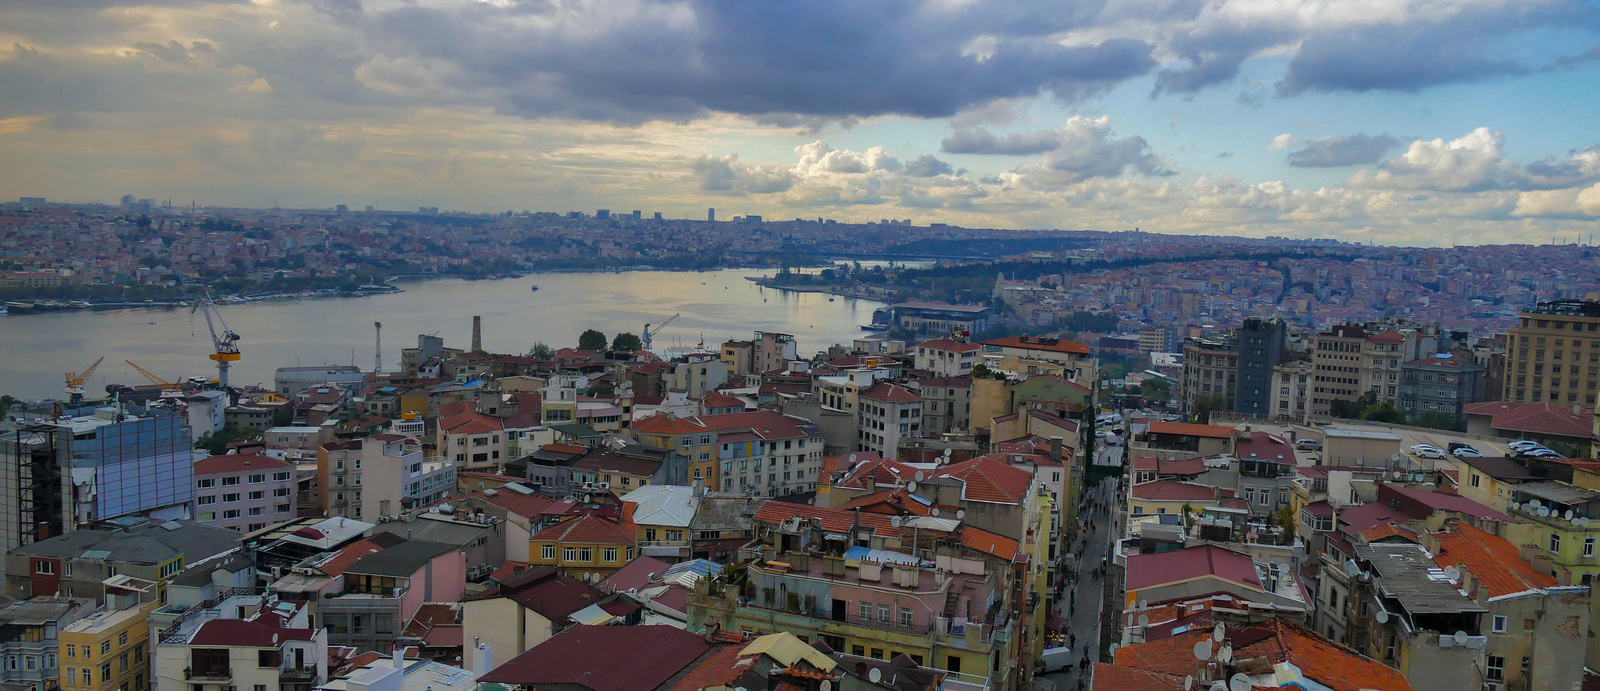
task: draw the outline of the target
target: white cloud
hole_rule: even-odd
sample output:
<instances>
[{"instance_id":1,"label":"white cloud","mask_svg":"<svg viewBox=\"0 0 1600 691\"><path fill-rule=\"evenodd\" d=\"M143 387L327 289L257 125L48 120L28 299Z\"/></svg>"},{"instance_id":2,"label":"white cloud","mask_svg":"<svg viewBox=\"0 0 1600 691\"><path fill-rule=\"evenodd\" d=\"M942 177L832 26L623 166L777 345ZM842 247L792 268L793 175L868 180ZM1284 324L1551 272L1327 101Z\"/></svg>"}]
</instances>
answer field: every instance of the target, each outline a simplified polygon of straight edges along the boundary
<instances>
[{"instance_id":1,"label":"white cloud","mask_svg":"<svg viewBox=\"0 0 1600 691\"><path fill-rule=\"evenodd\" d=\"M1289 148L1296 146L1298 142L1294 136L1287 133L1275 136L1268 144L1268 151L1276 151Z\"/></svg>"}]
</instances>

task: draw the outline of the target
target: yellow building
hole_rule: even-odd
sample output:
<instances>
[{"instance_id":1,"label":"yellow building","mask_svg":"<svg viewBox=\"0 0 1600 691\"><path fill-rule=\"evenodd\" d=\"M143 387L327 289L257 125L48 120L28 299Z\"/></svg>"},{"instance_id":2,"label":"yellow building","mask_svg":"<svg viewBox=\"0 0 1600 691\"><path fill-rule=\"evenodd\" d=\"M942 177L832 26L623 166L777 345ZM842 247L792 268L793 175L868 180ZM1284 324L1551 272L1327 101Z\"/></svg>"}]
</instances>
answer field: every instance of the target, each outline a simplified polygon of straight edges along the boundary
<instances>
[{"instance_id":1,"label":"yellow building","mask_svg":"<svg viewBox=\"0 0 1600 691\"><path fill-rule=\"evenodd\" d=\"M555 568L562 573L595 584L612 574L633 559L635 554L635 539L632 526L625 526L598 516L586 515L567 520L538 532L529 538L529 560L531 565L547 565Z\"/></svg>"},{"instance_id":2,"label":"yellow building","mask_svg":"<svg viewBox=\"0 0 1600 691\"><path fill-rule=\"evenodd\" d=\"M58 658L62 689L73 691L144 691L150 687L147 614L159 606L158 602L138 603L135 596L114 595L108 587L108 597L113 604L73 623L60 631Z\"/></svg>"},{"instance_id":3,"label":"yellow building","mask_svg":"<svg viewBox=\"0 0 1600 691\"><path fill-rule=\"evenodd\" d=\"M714 451L712 430L705 425L688 418L676 418L670 415L659 414L631 423L627 434L647 448L677 452L686 457L691 479L705 481L709 487L717 488L722 486L718 471L717 455Z\"/></svg>"},{"instance_id":4,"label":"yellow building","mask_svg":"<svg viewBox=\"0 0 1600 691\"><path fill-rule=\"evenodd\" d=\"M1551 403L1567 406L1595 407L1600 378L1595 375L1596 363L1600 363L1600 303L1569 300L1542 303L1521 313L1518 325L1508 328L1502 400L1520 403Z\"/></svg>"}]
</instances>

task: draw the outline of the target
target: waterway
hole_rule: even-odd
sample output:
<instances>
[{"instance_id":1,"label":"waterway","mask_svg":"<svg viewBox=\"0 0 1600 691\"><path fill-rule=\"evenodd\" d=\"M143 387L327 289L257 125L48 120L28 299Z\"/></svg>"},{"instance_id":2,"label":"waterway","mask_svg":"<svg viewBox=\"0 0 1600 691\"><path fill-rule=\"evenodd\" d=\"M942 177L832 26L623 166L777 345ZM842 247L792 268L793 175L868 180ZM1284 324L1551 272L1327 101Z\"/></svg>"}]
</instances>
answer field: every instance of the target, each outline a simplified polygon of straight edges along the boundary
<instances>
[{"instance_id":1,"label":"waterway","mask_svg":"<svg viewBox=\"0 0 1600 691\"><path fill-rule=\"evenodd\" d=\"M655 336L655 347L704 343L713 348L729 338L750 338L753 331L777 331L795 334L802 356L858 338L880 303L816 293L796 293L759 287L745 277L771 274L750 269L704 272L544 273L521 278L487 281L444 279L396 283L405 292L364 297L265 301L220 306L224 319L241 337L242 360L234 365L229 375L233 385L271 384L277 366L351 364L370 370L374 362L374 322L382 322L384 369L395 369L401 347L415 346L418 334L437 334L451 347L469 347L473 314L483 316L483 348L492 352L524 353L538 341L555 347L574 346L581 331L593 327L611 336L623 331L639 334L646 323L658 324L675 313L681 315ZM90 396L98 395L110 383L142 385L148 382L123 361L130 360L170 381L190 376L216 376L205 319L184 309L81 311L0 316L0 392L27 399L60 398L65 373L81 371L103 355L106 360L85 385Z\"/></svg>"}]
</instances>

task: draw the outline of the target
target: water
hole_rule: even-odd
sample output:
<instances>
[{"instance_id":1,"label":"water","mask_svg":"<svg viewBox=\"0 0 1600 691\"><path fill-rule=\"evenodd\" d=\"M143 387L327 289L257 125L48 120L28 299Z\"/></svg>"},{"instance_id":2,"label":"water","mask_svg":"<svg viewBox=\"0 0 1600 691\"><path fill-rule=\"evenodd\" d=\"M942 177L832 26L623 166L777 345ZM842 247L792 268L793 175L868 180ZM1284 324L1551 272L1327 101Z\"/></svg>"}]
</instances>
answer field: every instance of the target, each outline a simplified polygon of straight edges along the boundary
<instances>
[{"instance_id":1,"label":"water","mask_svg":"<svg viewBox=\"0 0 1600 691\"><path fill-rule=\"evenodd\" d=\"M285 366L353 363L366 370L373 366L374 321L383 322L385 369L396 370L401 347L415 346L418 333L442 335L449 347L469 348L472 315L483 316L483 347L490 352L524 353L538 340L557 348L576 345L580 332L591 327L612 336L622 331L640 334L646 322L658 324L675 313L682 314L655 337L655 347L704 343L713 348L729 338L749 339L755 330L794 333L803 356L858 337L880 303L812 293L796 293L760 288L744 277L764 275L758 270L705 272L558 273L494 281L433 280L398 283L406 292L365 297L268 301L220 306L224 319L241 337L242 360L233 365L229 378L234 385L271 384L275 368ZM128 359L170 381L190 376L216 376L205 321L183 309L132 309L100 312L59 312L0 317L0 392L27 399L61 398L65 372L79 372L103 355L105 361L85 386L90 396L99 395L109 383L142 385L148 382L123 361Z\"/></svg>"}]
</instances>

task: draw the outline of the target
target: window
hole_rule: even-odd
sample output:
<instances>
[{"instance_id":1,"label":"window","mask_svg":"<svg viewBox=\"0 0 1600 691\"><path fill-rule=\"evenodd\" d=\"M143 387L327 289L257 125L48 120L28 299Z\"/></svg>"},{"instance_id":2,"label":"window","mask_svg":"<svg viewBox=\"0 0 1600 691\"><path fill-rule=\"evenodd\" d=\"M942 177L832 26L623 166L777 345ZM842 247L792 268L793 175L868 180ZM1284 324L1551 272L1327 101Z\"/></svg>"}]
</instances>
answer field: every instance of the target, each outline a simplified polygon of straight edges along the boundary
<instances>
[{"instance_id":1,"label":"window","mask_svg":"<svg viewBox=\"0 0 1600 691\"><path fill-rule=\"evenodd\" d=\"M111 648L111 643L108 641L106 641L101 644L100 648L100 652L101 656L110 654Z\"/></svg>"},{"instance_id":2,"label":"window","mask_svg":"<svg viewBox=\"0 0 1600 691\"><path fill-rule=\"evenodd\" d=\"M221 484L224 486L232 486L240 484L240 478L236 476L223 477Z\"/></svg>"},{"instance_id":3,"label":"window","mask_svg":"<svg viewBox=\"0 0 1600 691\"><path fill-rule=\"evenodd\" d=\"M877 648L873 647L875 648L871 648L871 652L870 657L877 659L883 659L884 657L882 648Z\"/></svg>"},{"instance_id":4,"label":"window","mask_svg":"<svg viewBox=\"0 0 1600 691\"><path fill-rule=\"evenodd\" d=\"M904 627L908 627L912 626L912 610L907 608L899 608L899 624Z\"/></svg>"},{"instance_id":5,"label":"window","mask_svg":"<svg viewBox=\"0 0 1600 691\"><path fill-rule=\"evenodd\" d=\"M112 674L111 664L109 662L101 665L101 681L106 682L110 681Z\"/></svg>"},{"instance_id":6,"label":"window","mask_svg":"<svg viewBox=\"0 0 1600 691\"><path fill-rule=\"evenodd\" d=\"M198 496L196 499L198 505L211 505L215 503L216 499L215 495Z\"/></svg>"},{"instance_id":7,"label":"window","mask_svg":"<svg viewBox=\"0 0 1600 691\"><path fill-rule=\"evenodd\" d=\"M1477 473L1473 473L1470 478L1470 485L1475 488L1480 487L1480 480L1481 476Z\"/></svg>"},{"instance_id":8,"label":"window","mask_svg":"<svg viewBox=\"0 0 1600 691\"><path fill-rule=\"evenodd\" d=\"M252 484L262 483L266 481L266 474L262 473L258 474L250 474L247 481Z\"/></svg>"},{"instance_id":9,"label":"window","mask_svg":"<svg viewBox=\"0 0 1600 691\"><path fill-rule=\"evenodd\" d=\"M264 515L265 511L265 507L251 507L249 510L249 516L259 516Z\"/></svg>"},{"instance_id":10,"label":"window","mask_svg":"<svg viewBox=\"0 0 1600 691\"><path fill-rule=\"evenodd\" d=\"M592 548L588 547L582 547L578 549L578 561L585 562L591 562L593 559L592 552Z\"/></svg>"},{"instance_id":11,"label":"window","mask_svg":"<svg viewBox=\"0 0 1600 691\"><path fill-rule=\"evenodd\" d=\"M577 555L577 548L569 546L563 548L563 561L576 561Z\"/></svg>"},{"instance_id":12,"label":"window","mask_svg":"<svg viewBox=\"0 0 1600 691\"><path fill-rule=\"evenodd\" d=\"M614 547L608 547L604 549L604 561L613 563L617 561L618 555L618 549Z\"/></svg>"},{"instance_id":13,"label":"window","mask_svg":"<svg viewBox=\"0 0 1600 691\"><path fill-rule=\"evenodd\" d=\"M53 562L43 561L39 561L35 563L35 571L37 574L48 575L55 575L55 565Z\"/></svg>"},{"instance_id":14,"label":"window","mask_svg":"<svg viewBox=\"0 0 1600 691\"><path fill-rule=\"evenodd\" d=\"M1593 558L1595 555L1595 547L1596 539L1593 537L1588 537L1584 539L1582 556L1586 558Z\"/></svg>"},{"instance_id":15,"label":"window","mask_svg":"<svg viewBox=\"0 0 1600 691\"><path fill-rule=\"evenodd\" d=\"M201 489L214 487L216 483L215 478L204 478L197 481L196 486Z\"/></svg>"},{"instance_id":16,"label":"window","mask_svg":"<svg viewBox=\"0 0 1600 691\"><path fill-rule=\"evenodd\" d=\"M1551 533L1549 537L1549 551L1552 553L1559 553L1561 548L1561 538L1559 534L1555 533Z\"/></svg>"},{"instance_id":17,"label":"window","mask_svg":"<svg viewBox=\"0 0 1600 691\"><path fill-rule=\"evenodd\" d=\"M237 502L240 500L240 493L230 493L222 495L222 502L226 503Z\"/></svg>"},{"instance_id":18,"label":"window","mask_svg":"<svg viewBox=\"0 0 1600 691\"><path fill-rule=\"evenodd\" d=\"M128 633L126 632L119 633L118 644L119 647L126 646L128 643Z\"/></svg>"},{"instance_id":19,"label":"window","mask_svg":"<svg viewBox=\"0 0 1600 691\"><path fill-rule=\"evenodd\" d=\"M891 607L888 605L878 605L877 610L879 621L884 622L890 621L890 617ZM879 657L879 655L874 655L875 657Z\"/></svg>"},{"instance_id":20,"label":"window","mask_svg":"<svg viewBox=\"0 0 1600 691\"><path fill-rule=\"evenodd\" d=\"M276 472L273 477L274 481L287 481L291 479L291 472Z\"/></svg>"},{"instance_id":21,"label":"window","mask_svg":"<svg viewBox=\"0 0 1600 691\"><path fill-rule=\"evenodd\" d=\"M648 542L653 542L657 540L657 533L655 528L645 528L645 535L644 539Z\"/></svg>"},{"instance_id":22,"label":"window","mask_svg":"<svg viewBox=\"0 0 1600 691\"><path fill-rule=\"evenodd\" d=\"M1485 677L1487 681L1499 683L1504 681L1504 667L1505 659L1501 656L1487 655L1486 672Z\"/></svg>"},{"instance_id":23,"label":"window","mask_svg":"<svg viewBox=\"0 0 1600 691\"><path fill-rule=\"evenodd\" d=\"M251 500L260 500L265 498L265 491L252 491L248 493L248 498Z\"/></svg>"},{"instance_id":24,"label":"window","mask_svg":"<svg viewBox=\"0 0 1600 691\"><path fill-rule=\"evenodd\" d=\"M226 510L223 513L223 519L235 519L240 517L240 510L236 509Z\"/></svg>"},{"instance_id":25,"label":"window","mask_svg":"<svg viewBox=\"0 0 1600 691\"><path fill-rule=\"evenodd\" d=\"M274 508L274 513L280 513L278 514L288 513L290 510L290 504L277 504Z\"/></svg>"},{"instance_id":26,"label":"window","mask_svg":"<svg viewBox=\"0 0 1600 691\"><path fill-rule=\"evenodd\" d=\"M859 618L864 621L869 621L872 619L873 609L872 603L865 601L861 601L859 604ZM856 655L860 656L862 654L857 651ZM857 648L859 651L859 646Z\"/></svg>"},{"instance_id":27,"label":"window","mask_svg":"<svg viewBox=\"0 0 1600 691\"><path fill-rule=\"evenodd\" d=\"M544 560L555 560L555 545L542 545L541 554L541 558Z\"/></svg>"},{"instance_id":28,"label":"window","mask_svg":"<svg viewBox=\"0 0 1600 691\"><path fill-rule=\"evenodd\" d=\"M1505 633L1507 629L1507 617L1503 615L1494 615L1492 622L1492 632L1497 633Z\"/></svg>"},{"instance_id":29,"label":"window","mask_svg":"<svg viewBox=\"0 0 1600 691\"><path fill-rule=\"evenodd\" d=\"M851 654L857 657L865 657L865 648L860 645L851 645Z\"/></svg>"}]
</instances>

